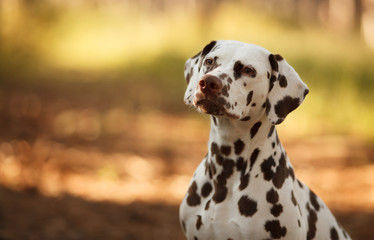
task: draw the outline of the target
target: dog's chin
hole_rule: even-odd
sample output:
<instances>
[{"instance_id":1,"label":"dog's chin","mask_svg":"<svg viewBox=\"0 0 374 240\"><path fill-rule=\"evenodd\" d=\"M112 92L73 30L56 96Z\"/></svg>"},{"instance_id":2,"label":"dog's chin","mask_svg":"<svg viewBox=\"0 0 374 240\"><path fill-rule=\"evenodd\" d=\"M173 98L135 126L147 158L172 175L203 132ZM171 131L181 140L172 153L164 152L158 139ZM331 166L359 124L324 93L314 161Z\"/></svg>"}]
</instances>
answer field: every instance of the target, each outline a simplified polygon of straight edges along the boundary
<instances>
[{"instance_id":1,"label":"dog's chin","mask_svg":"<svg viewBox=\"0 0 374 240\"><path fill-rule=\"evenodd\" d=\"M213 102L208 99L200 99L202 100L197 100L195 103L196 108L201 112L203 113L212 115L217 116L227 117L235 119L239 119L239 116L236 115L228 112L227 110Z\"/></svg>"},{"instance_id":2,"label":"dog's chin","mask_svg":"<svg viewBox=\"0 0 374 240\"><path fill-rule=\"evenodd\" d=\"M216 115L223 115L222 110L222 108L213 102L207 99L203 99L201 100L197 100L195 104L198 109L199 110L203 113L207 114Z\"/></svg>"}]
</instances>

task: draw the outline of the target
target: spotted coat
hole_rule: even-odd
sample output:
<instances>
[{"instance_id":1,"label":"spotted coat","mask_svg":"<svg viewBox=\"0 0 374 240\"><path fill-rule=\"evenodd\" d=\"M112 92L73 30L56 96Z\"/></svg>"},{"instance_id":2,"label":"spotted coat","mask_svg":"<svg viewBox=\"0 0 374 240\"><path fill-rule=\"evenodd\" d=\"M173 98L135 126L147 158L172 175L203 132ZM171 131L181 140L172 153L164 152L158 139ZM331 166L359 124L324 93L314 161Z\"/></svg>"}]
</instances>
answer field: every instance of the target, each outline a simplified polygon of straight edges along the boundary
<instances>
[{"instance_id":1,"label":"spotted coat","mask_svg":"<svg viewBox=\"0 0 374 240\"><path fill-rule=\"evenodd\" d=\"M188 240L215 239L231 240L250 239L277 239L335 240L351 239L337 222L331 212L320 198L304 184L296 178L292 165L278 137L276 125L284 121L287 115L298 107L308 93L308 89L293 68L279 55L275 55L260 47L235 41L212 41L200 52L185 63L185 77L188 84L184 99L185 103L194 107L200 112L211 115L211 128L207 154L194 173L184 199L180 207L180 223Z\"/></svg>"}]
</instances>

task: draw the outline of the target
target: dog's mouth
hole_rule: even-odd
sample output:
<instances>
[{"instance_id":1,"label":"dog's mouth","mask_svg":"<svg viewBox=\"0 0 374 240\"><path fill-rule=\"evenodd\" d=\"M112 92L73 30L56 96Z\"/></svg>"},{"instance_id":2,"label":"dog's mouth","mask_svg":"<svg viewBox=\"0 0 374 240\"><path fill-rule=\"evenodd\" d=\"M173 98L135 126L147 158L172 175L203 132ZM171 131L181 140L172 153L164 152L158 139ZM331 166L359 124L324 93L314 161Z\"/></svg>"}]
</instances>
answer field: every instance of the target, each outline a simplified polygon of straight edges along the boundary
<instances>
[{"instance_id":1,"label":"dog's mouth","mask_svg":"<svg viewBox=\"0 0 374 240\"><path fill-rule=\"evenodd\" d=\"M195 103L197 108L199 108L203 113L215 115L223 115L222 111L222 107L219 106L211 101L207 99L201 99L203 100L199 100Z\"/></svg>"},{"instance_id":2,"label":"dog's mouth","mask_svg":"<svg viewBox=\"0 0 374 240\"><path fill-rule=\"evenodd\" d=\"M236 115L228 112L222 105L216 103L216 101L200 96L195 99L195 106L202 112L206 114L209 114L217 116L227 116L231 118L238 119L239 119L239 116Z\"/></svg>"}]
</instances>

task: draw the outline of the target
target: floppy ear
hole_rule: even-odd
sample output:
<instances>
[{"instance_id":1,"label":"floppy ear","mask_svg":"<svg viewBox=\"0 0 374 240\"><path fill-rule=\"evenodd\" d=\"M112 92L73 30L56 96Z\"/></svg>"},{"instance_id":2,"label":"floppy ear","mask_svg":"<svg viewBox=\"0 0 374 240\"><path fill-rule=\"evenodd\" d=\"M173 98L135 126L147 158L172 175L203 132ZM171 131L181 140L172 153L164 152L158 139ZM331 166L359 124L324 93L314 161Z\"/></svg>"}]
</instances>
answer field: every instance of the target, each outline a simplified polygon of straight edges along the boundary
<instances>
[{"instance_id":1,"label":"floppy ear","mask_svg":"<svg viewBox=\"0 0 374 240\"><path fill-rule=\"evenodd\" d=\"M199 76L200 71L204 57L211 51L216 44L217 43L216 41L212 41L203 48L204 49L194 56L188 59L185 64L184 75L185 79L187 83L187 88L184 97L184 101L187 105L191 105L195 91L197 87L198 81L200 80L201 76Z\"/></svg>"},{"instance_id":2,"label":"floppy ear","mask_svg":"<svg viewBox=\"0 0 374 240\"><path fill-rule=\"evenodd\" d=\"M284 121L287 115L298 107L302 103L309 91L309 90L305 83L301 80L299 76L296 72L280 55L276 55L270 54L269 59L272 70L272 74L270 76L270 84L268 96L265 105L268 118L272 124L279 124Z\"/></svg>"}]
</instances>

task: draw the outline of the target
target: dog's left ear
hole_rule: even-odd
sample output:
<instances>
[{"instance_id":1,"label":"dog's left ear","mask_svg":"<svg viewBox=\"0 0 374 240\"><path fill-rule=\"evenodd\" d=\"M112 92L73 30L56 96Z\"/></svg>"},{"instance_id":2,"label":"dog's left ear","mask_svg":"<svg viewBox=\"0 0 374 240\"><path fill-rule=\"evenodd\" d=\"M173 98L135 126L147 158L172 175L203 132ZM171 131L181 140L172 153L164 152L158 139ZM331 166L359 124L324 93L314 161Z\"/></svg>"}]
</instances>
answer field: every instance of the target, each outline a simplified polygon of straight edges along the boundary
<instances>
[{"instance_id":1,"label":"dog's left ear","mask_svg":"<svg viewBox=\"0 0 374 240\"><path fill-rule=\"evenodd\" d=\"M185 92L184 98L184 102L188 105L192 105L192 101L194 93L201 76L200 73L202 62L206 55L216 46L217 42L218 41L212 41L204 47L201 51L194 56L188 59L185 64L184 72L184 76L187 83L187 88Z\"/></svg>"},{"instance_id":2,"label":"dog's left ear","mask_svg":"<svg viewBox=\"0 0 374 240\"><path fill-rule=\"evenodd\" d=\"M302 103L309 91L308 87L306 85L301 79L294 69L279 55L269 54L269 60L271 67L272 72L269 76L270 84L269 90L268 97L265 104L266 112L268 118L272 124L279 124L284 121L287 115L298 107Z\"/></svg>"}]
</instances>

